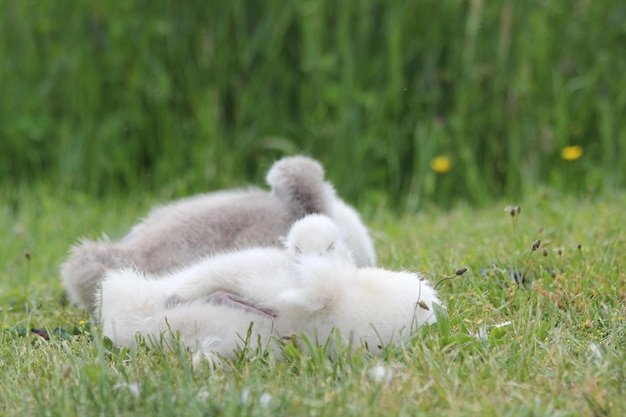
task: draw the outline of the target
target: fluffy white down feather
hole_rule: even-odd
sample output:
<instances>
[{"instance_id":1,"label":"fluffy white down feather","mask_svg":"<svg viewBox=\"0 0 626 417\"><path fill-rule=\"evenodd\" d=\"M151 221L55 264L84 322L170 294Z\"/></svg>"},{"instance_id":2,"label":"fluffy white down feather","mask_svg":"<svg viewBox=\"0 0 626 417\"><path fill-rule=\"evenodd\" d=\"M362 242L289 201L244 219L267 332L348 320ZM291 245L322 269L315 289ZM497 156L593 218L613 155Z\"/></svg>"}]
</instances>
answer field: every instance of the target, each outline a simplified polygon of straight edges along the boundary
<instances>
[{"instance_id":1,"label":"fluffy white down feather","mask_svg":"<svg viewBox=\"0 0 626 417\"><path fill-rule=\"evenodd\" d=\"M416 274L371 267L357 268L334 223L327 216L313 215L296 222L286 239L286 249L258 248L228 253L204 259L190 266L159 277L150 276L133 269L107 271L98 297L103 333L119 344L133 347L137 333L158 339L162 334L166 339L178 332L183 343L208 357L215 353L232 358L234 349L241 344L252 322L253 344L260 340L264 346L271 343L273 338L295 333L325 341L334 327L339 330L346 343L365 344L375 352L381 344L400 341L421 325L434 322L433 303L439 303L435 290ZM239 304L216 303L214 297L217 292L229 294L255 307L243 307ZM324 232L311 235L316 229Z\"/></svg>"}]
</instances>

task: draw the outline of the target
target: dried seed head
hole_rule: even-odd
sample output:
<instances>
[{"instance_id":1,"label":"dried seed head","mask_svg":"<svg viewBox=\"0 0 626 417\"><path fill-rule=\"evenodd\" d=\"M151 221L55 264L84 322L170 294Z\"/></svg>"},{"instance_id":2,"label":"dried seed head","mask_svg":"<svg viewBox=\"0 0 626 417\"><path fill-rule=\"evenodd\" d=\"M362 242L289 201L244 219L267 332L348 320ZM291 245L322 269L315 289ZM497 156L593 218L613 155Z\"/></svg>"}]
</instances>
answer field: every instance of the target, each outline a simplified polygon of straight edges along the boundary
<instances>
[{"instance_id":1,"label":"dried seed head","mask_svg":"<svg viewBox=\"0 0 626 417\"><path fill-rule=\"evenodd\" d=\"M543 251L543 256L546 257L548 256L548 252L547 249L544 248Z\"/></svg>"},{"instance_id":2,"label":"dried seed head","mask_svg":"<svg viewBox=\"0 0 626 417\"><path fill-rule=\"evenodd\" d=\"M463 274L469 269L465 267L463 267L456 270L454 275L448 276L445 277L441 279L435 284L434 289L436 289L441 283L445 281L454 279L454 278ZM420 303L420 307L424 308L422 307Z\"/></svg>"},{"instance_id":3,"label":"dried seed head","mask_svg":"<svg viewBox=\"0 0 626 417\"><path fill-rule=\"evenodd\" d=\"M519 215L521 213L522 209L521 205L518 205L516 208L516 214Z\"/></svg>"},{"instance_id":4,"label":"dried seed head","mask_svg":"<svg viewBox=\"0 0 626 417\"><path fill-rule=\"evenodd\" d=\"M541 240L539 239L534 242L533 241L532 247L532 251L536 251L540 246L541 244Z\"/></svg>"},{"instance_id":5,"label":"dried seed head","mask_svg":"<svg viewBox=\"0 0 626 417\"><path fill-rule=\"evenodd\" d=\"M28 250L24 255L27 260L30 260L31 258L31 254Z\"/></svg>"},{"instance_id":6,"label":"dried seed head","mask_svg":"<svg viewBox=\"0 0 626 417\"><path fill-rule=\"evenodd\" d=\"M583 245L579 244L578 243L577 248L579 251L582 250L582 246Z\"/></svg>"},{"instance_id":7,"label":"dried seed head","mask_svg":"<svg viewBox=\"0 0 626 417\"><path fill-rule=\"evenodd\" d=\"M564 252L564 249L561 247L557 248L556 247L557 254L560 256L562 256Z\"/></svg>"},{"instance_id":8,"label":"dried seed head","mask_svg":"<svg viewBox=\"0 0 626 417\"><path fill-rule=\"evenodd\" d=\"M516 212L515 208L511 208L509 212L509 214L512 216L510 217L515 217L516 213Z\"/></svg>"}]
</instances>

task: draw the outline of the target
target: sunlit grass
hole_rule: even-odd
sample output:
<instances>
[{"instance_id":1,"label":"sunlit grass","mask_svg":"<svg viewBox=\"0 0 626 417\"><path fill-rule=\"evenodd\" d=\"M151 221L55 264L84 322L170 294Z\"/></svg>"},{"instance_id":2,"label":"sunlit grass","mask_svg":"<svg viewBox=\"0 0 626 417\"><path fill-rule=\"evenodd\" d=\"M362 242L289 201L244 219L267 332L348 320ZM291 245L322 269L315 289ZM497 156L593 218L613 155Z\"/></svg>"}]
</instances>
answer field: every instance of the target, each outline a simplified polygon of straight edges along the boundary
<instances>
[{"instance_id":1,"label":"sunlit grass","mask_svg":"<svg viewBox=\"0 0 626 417\"><path fill-rule=\"evenodd\" d=\"M397 217L383 208L368 207L367 219L373 229L381 265L394 269L421 270L433 283L450 276L438 286L448 311L439 311L439 323L418 331L404 346L388 346L380 356L372 356L363 350L352 351L332 339L317 346L310 340L285 341L282 361L263 350L242 349L236 358L215 371L206 363L193 367L193 354L176 345L168 353L142 343L136 350L121 349L102 339L92 318L72 305L64 305L57 269L71 243L80 235L97 235L103 230L118 238L158 199L149 197L93 199L72 193L60 197L41 186L32 190L7 191L14 203L1 205L0 226L9 236L0 242L1 263L0 278L0 367L0 409L4 415L213 415L415 415L623 415L626 410L624 398L626 359L625 313L626 283L623 195L591 196L577 200L549 191L521 201L501 202L479 210L461 206L448 213L432 207ZM523 206L514 226L505 207ZM524 284L516 284L514 272L524 276ZM309 345L310 354L304 354L296 345ZM542 246L531 252L531 245L540 238ZM455 276L460 267L469 268L463 275Z\"/></svg>"}]
</instances>

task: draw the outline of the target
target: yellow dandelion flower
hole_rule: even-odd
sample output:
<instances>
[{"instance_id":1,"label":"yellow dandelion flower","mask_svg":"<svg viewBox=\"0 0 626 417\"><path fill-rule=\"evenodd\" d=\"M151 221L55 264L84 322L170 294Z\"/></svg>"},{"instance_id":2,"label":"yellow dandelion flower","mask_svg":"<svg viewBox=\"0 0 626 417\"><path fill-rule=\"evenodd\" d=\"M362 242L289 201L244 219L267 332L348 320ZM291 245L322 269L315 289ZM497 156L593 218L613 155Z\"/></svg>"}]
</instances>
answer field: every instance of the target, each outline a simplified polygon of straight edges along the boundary
<instances>
[{"instance_id":1,"label":"yellow dandelion flower","mask_svg":"<svg viewBox=\"0 0 626 417\"><path fill-rule=\"evenodd\" d=\"M3 322L2 329L4 330L8 330L9 328L8 324L4 323Z\"/></svg>"},{"instance_id":2,"label":"yellow dandelion flower","mask_svg":"<svg viewBox=\"0 0 626 417\"><path fill-rule=\"evenodd\" d=\"M451 170L452 166L452 163L449 157L445 156L437 156L431 160L430 165L431 169L438 173L445 173Z\"/></svg>"},{"instance_id":3,"label":"yellow dandelion flower","mask_svg":"<svg viewBox=\"0 0 626 417\"><path fill-rule=\"evenodd\" d=\"M568 146L562 149L561 152L561 157L565 160L572 161L577 159L581 157L583 153L583 148L580 146L577 145L573 146Z\"/></svg>"},{"instance_id":4,"label":"yellow dandelion flower","mask_svg":"<svg viewBox=\"0 0 626 417\"><path fill-rule=\"evenodd\" d=\"M80 320L79 323L80 326L84 326L85 325L85 321L84 320Z\"/></svg>"}]
</instances>

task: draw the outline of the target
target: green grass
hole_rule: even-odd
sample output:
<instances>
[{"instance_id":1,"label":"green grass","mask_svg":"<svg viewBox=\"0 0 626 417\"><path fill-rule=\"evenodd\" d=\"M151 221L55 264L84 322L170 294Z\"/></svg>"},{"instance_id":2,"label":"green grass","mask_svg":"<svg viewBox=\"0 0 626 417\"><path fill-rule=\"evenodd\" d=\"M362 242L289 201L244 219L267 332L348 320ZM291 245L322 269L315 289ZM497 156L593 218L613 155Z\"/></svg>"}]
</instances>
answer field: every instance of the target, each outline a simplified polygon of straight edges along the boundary
<instances>
[{"instance_id":1,"label":"green grass","mask_svg":"<svg viewBox=\"0 0 626 417\"><path fill-rule=\"evenodd\" d=\"M576 200L547 189L521 201L501 202L480 210L461 206L448 213L431 207L397 217L381 206L362 208L376 240L381 265L395 269L422 270L434 283L465 265L470 271L439 286L448 309L435 326L420 329L404 346L388 346L380 357L342 349L334 359L327 354L334 341L307 356L290 345L285 347L286 360L279 362L259 351L249 351L214 373L205 365L193 369L189 351L179 348L167 353L143 345L131 352L102 340L87 314L72 306L64 305L57 268L77 236L106 233L118 238L161 197L146 195L98 200L79 193L58 194L39 186L29 189L3 189L0 225L6 236L0 242L0 320L3 326L0 335L0 413L7 416L30 415L69 416L92 415L222 415L226 416L329 415L394 415L511 416L572 415L620 416L626 414L626 278L625 195L588 195ZM499 269L525 270L530 282L519 287L493 269L496 262ZM47 329L53 336L47 341L29 331L30 327ZM521 203L522 213L514 219L503 208ZM531 252L531 244L541 238L539 250Z\"/></svg>"}]
</instances>

